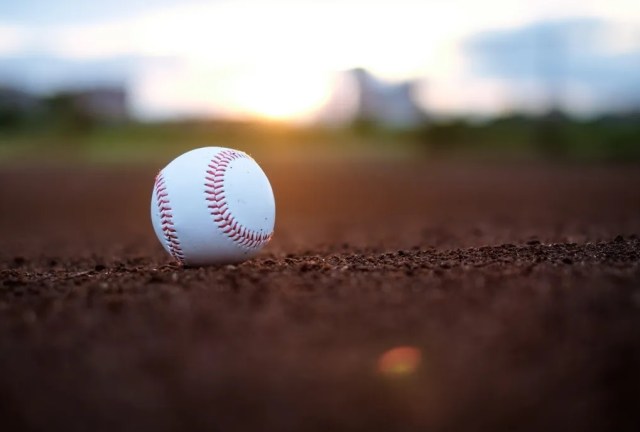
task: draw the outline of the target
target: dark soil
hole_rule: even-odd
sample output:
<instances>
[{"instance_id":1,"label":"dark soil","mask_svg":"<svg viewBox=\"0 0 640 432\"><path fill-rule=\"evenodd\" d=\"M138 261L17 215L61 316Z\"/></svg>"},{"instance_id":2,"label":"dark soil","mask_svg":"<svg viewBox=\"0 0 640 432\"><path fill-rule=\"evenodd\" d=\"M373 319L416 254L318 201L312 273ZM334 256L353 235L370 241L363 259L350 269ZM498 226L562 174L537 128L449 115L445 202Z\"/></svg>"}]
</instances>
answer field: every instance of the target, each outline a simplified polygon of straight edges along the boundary
<instances>
[{"instance_id":1,"label":"dark soil","mask_svg":"<svg viewBox=\"0 0 640 432\"><path fill-rule=\"evenodd\" d=\"M183 269L172 263L152 233L148 212L155 168L4 167L0 171L0 430L162 431L185 430L222 431L637 431L640 424L640 175L638 167L452 166L394 162L265 163L274 187L278 209L275 239L258 258L240 265ZM382 374L375 365L382 354L397 346L413 346L422 353L422 362L412 374Z\"/></svg>"}]
</instances>

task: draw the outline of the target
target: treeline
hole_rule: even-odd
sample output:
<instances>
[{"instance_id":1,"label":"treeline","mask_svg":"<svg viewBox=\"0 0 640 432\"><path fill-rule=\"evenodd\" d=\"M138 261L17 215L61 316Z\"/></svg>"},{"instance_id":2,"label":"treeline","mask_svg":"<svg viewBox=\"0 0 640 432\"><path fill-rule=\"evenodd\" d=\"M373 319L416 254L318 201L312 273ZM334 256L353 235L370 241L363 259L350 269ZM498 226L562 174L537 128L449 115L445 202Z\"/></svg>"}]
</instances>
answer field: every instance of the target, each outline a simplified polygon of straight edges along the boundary
<instances>
[{"instance_id":1,"label":"treeline","mask_svg":"<svg viewBox=\"0 0 640 432\"><path fill-rule=\"evenodd\" d=\"M116 87L112 88L104 87L79 90L75 91L71 90L44 95L36 95L17 89L0 87L0 131L7 132L40 131L55 133L61 133L80 134L101 126L122 123L128 119L127 99L126 92L123 88Z\"/></svg>"},{"instance_id":2,"label":"treeline","mask_svg":"<svg viewBox=\"0 0 640 432\"><path fill-rule=\"evenodd\" d=\"M617 160L640 160L640 111L618 114L605 115L589 119L576 119L557 110L541 116L509 115L482 122L472 122L467 119L460 119L429 123L420 128L414 135L418 143L432 156L477 155L529 156L551 159Z\"/></svg>"},{"instance_id":3,"label":"treeline","mask_svg":"<svg viewBox=\"0 0 640 432\"><path fill-rule=\"evenodd\" d=\"M640 161L640 111L605 115L588 119L579 119L555 110L540 116L513 114L479 122L466 118L440 120L432 118L413 128L395 129L360 119L344 127L296 126L280 123L193 119L182 121L155 123L140 123L131 120L127 111L126 94L120 89L96 89L79 92L67 92L36 98L28 94L0 89L0 146L15 148L29 143L29 147L71 144L76 150L93 146L138 148L142 152L155 146L194 145L210 142L225 143L230 146L276 146L280 148L323 149L327 151L382 146L388 149L412 147L429 158L533 158L554 160Z\"/></svg>"}]
</instances>

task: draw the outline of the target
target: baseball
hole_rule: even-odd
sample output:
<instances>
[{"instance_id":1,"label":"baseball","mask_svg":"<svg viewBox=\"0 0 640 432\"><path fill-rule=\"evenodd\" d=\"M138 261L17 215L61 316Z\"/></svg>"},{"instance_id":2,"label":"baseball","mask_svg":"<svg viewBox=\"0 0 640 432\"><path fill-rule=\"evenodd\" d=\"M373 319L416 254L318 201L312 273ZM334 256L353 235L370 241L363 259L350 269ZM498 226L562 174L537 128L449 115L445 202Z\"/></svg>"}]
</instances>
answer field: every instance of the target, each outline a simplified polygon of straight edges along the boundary
<instances>
[{"instance_id":1,"label":"baseball","mask_svg":"<svg viewBox=\"0 0 640 432\"><path fill-rule=\"evenodd\" d=\"M265 174L257 163L244 152L222 147L204 147L187 152L173 160L156 176L151 199L151 217L154 230L163 247L175 260L184 265L197 266L240 262L255 256L272 238L275 220L275 201L271 186Z\"/></svg>"}]
</instances>

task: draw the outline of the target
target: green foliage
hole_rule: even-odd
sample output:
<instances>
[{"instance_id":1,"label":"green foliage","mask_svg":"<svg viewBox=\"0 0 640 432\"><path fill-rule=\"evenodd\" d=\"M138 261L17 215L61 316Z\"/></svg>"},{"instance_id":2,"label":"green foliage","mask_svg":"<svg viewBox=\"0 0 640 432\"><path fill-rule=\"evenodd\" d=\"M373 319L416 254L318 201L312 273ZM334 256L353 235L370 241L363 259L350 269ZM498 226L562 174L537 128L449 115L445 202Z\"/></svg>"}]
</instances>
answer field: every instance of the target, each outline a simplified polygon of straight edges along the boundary
<instances>
[{"instance_id":1,"label":"green foliage","mask_svg":"<svg viewBox=\"0 0 640 432\"><path fill-rule=\"evenodd\" d=\"M532 157L553 160L590 160L635 161L640 160L640 114L631 114L603 117L592 120L578 120L568 117L562 113L554 111L539 117L527 117L519 115L504 116L484 123L475 124L463 119L427 124L417 133L417 140L429 155L440 157L452 156L511 157Z\"/></svg>"},{"instance_id":2,"label":"green foliage","mask_svg":"<svg viewBox=\"0 0 640 432\"><path fill-rule=\"evenodd\" d=\"M576 120L556 111L540 117L510 115L480 123L462 119L430 122L411 130L388 129L372 123L357 123L347 128L305 127L266 122L188 121L153 123L124 122L107 125L80 111L72 99L62 94L43 101L42 115L27 117L0 111L0 158L10 158L16 155L44 157L55 156L117 161L163 159L195 147L210 145L230 146L256 154L262 153L271 157L286 157L296 153L318 156L329 154L363 156L374 153L386 157L423 155L432 158L501 159L532 159L582 161L640 161L640 114L612 115L590 120Z\"/></svg>"},{"instance_id":3,"label":"green foliage","mask_svg":"<svg viewBox=\"0 0 640 432\"><path fill-rule=\"evenodd\" d=\"M42 127L48 128L51 133L57 133L62 134L68 137L73 137L87 133L98 123L98 119L91 115L88 111L83 109L77 102L75 95L70 93L58 93L42 99L43 107L43 114L40 119Z\"/></svg>"}]
</instances>

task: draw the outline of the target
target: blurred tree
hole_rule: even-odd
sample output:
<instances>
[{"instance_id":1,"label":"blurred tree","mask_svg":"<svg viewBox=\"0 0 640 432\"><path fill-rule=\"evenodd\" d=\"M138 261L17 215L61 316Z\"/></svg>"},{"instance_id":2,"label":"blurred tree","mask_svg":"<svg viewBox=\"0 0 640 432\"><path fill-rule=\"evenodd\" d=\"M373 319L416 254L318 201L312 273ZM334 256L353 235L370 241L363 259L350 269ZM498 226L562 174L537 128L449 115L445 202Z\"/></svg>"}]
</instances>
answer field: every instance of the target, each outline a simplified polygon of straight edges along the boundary
<instances>
[{"instance_id":1,"label":"blurred tree","mask_svg":"<svg viewBox=\"0 0 640 432\"><path fill-rule=\"evenodd\" d=\"M471 127L466 121L458 119L453 121L439 122L424 124L419 133L420 140L426 145L430 154L435 155L444 155L455 152L459 149L469 148L471 145L471 136L472 132Z\"/></svg>"},{"instance_id":2,"label":"blurred tree","mask_svg":"<svg viewBox=\"0 0 640 432\"><path fill-rule=\"evenodd\" d=\"M568 142L567 129L570 119L560 110L554 108L534 121L533 138L534 144L542 156L555 159L567 157L568 152Z\"/></svg>"},{"instance_id":3,"label":"blurred tree","mask_svg":"<svg viewBox=\"0 0 640 432\"><path fill-rule=\"evenodd\" d=\"M43 99L46 115L44 120L53 131L68 135L77 135L87 133L97 125L97 119L80 105L76 94L69 92L60 92L47 97Z\"/></svg>"},{"instance_id":4,"label":"blurred tree","mask_svg":"<svg viewBox=\"0 0 640 432\"><path fill-rule=\"evenodd\" d=\"M0 87L0 129L13 131L18 130L26 126L29 122L33 121L35 114L38 110L39 102L37 99L27 93L20 90L6 87Z\"/></svg>"}]
</instances>

